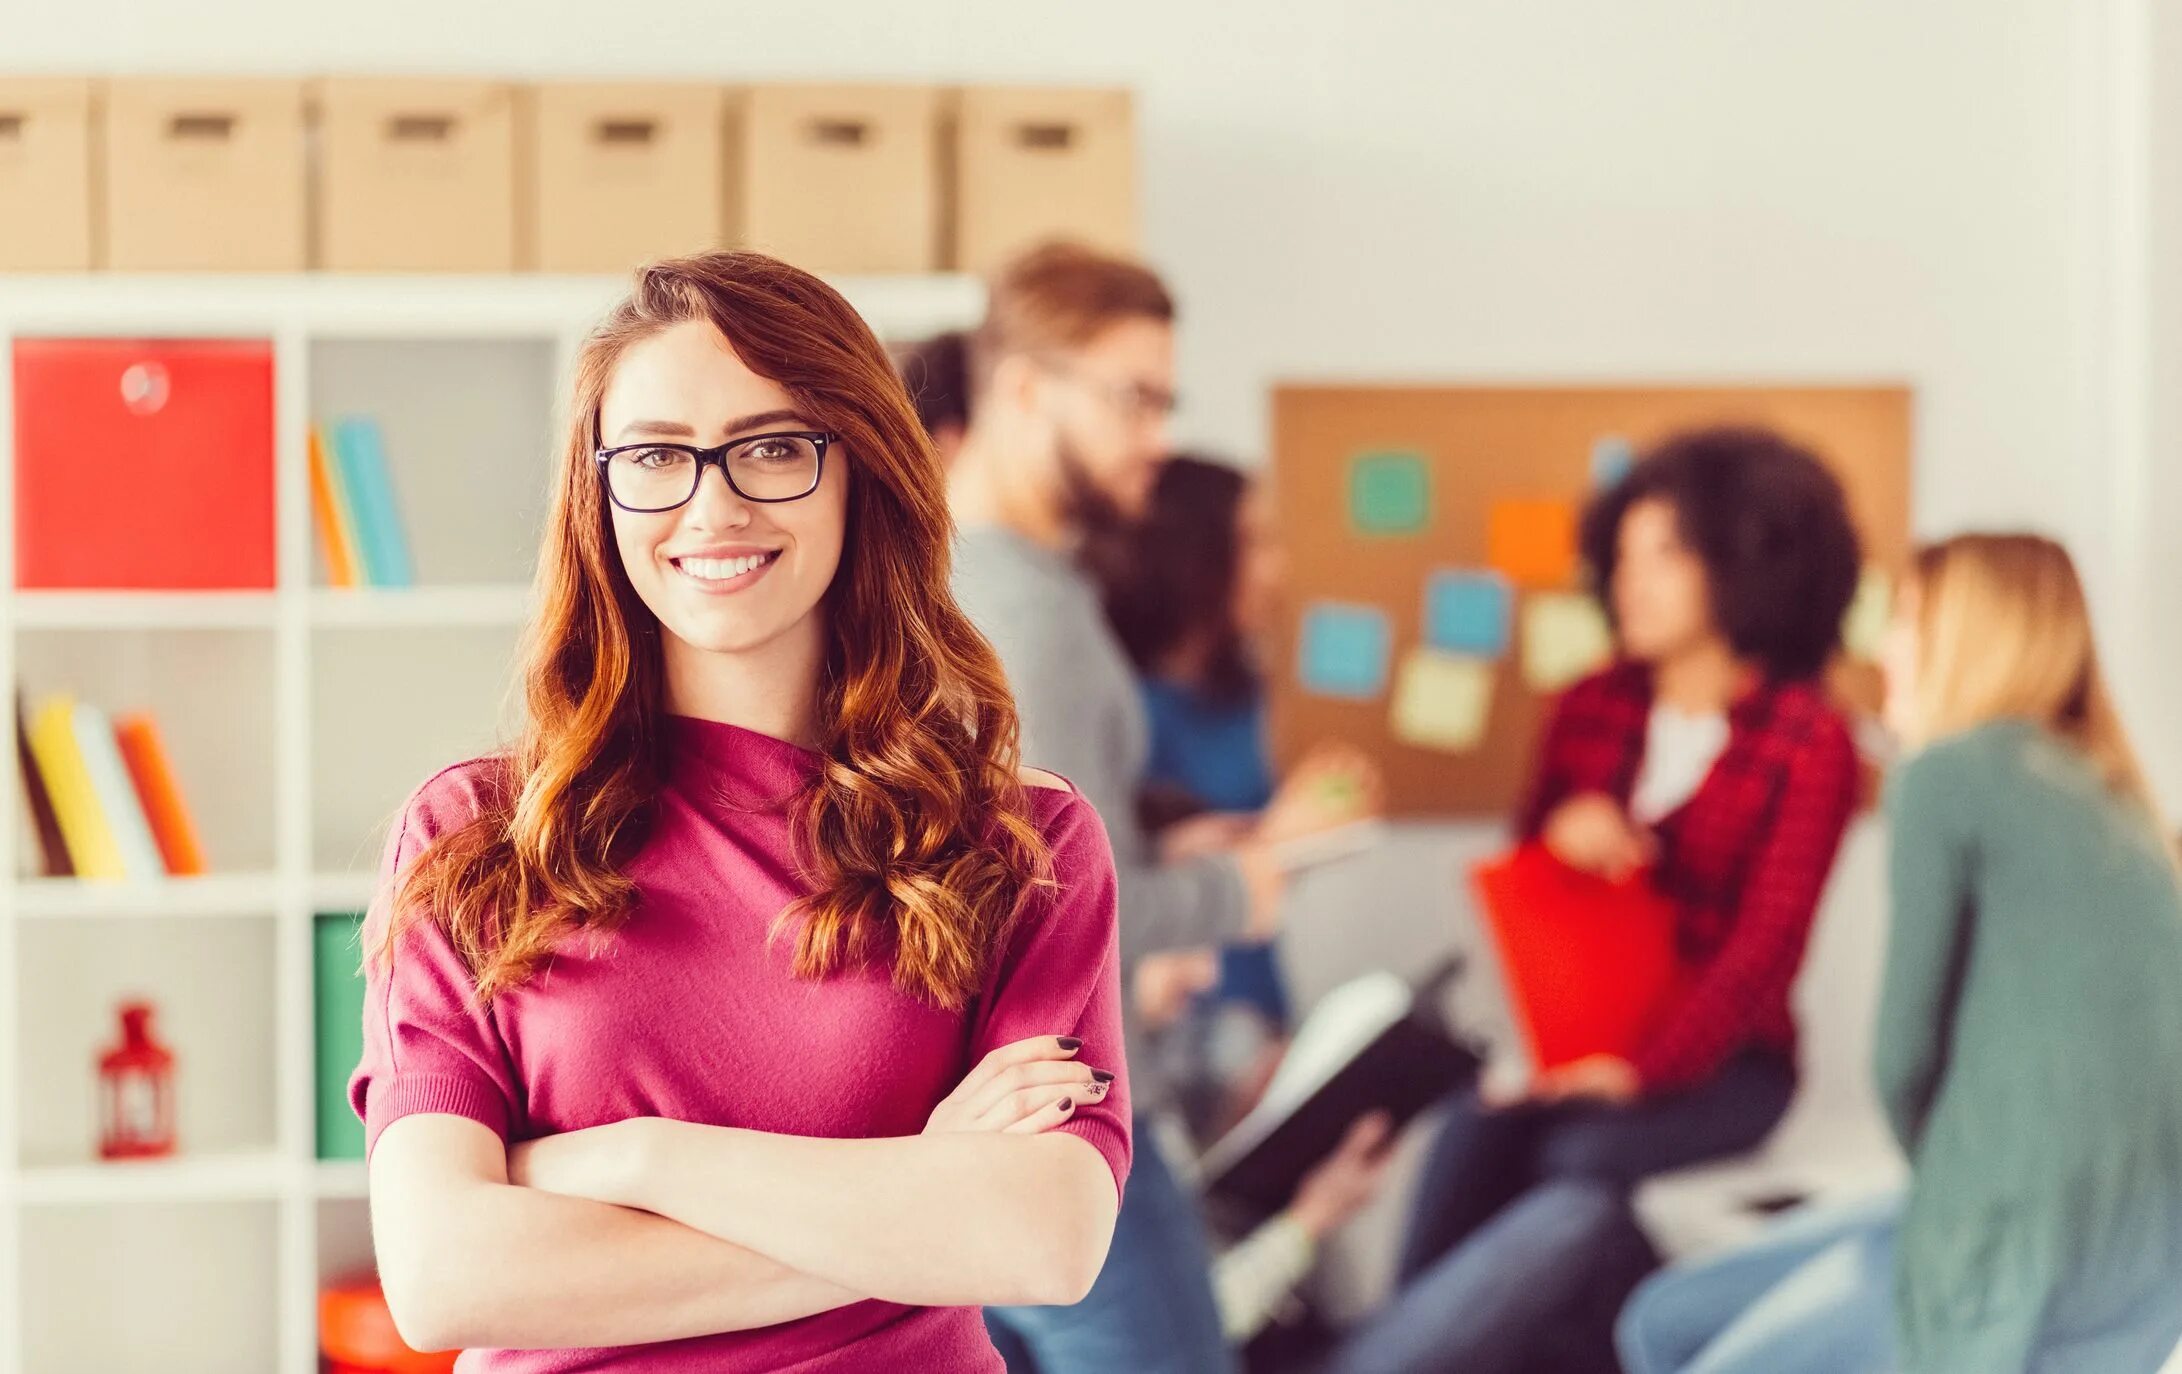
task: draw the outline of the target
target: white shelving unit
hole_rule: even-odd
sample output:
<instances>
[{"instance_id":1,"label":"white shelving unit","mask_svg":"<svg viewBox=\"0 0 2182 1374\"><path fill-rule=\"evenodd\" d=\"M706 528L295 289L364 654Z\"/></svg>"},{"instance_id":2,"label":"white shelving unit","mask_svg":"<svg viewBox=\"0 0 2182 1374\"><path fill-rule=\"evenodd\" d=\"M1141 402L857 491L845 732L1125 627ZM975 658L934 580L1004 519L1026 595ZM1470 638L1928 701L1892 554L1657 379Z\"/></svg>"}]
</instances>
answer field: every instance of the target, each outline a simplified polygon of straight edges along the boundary
<instances>
[{"instance_id":1,"label":"white shelving unit","mask_svg":"<svg viewBox=\"0 0 2182 1374\"><path fill-rule=\"evenodd\" d=\"M529 568L564 378L583 334L626 285L622 278L92 275L0 277L0 360L26 337L254 338L270 341L275 365L276 588L226 593L8 591L0 596L0 681L150 695L101 705L155 710L217 869L210 877L121 884L20 878L21 788L10 782L0 827L0 1067L0 1374L192 1369L298 1374L317 1371L316 1292L322 1279L369 1256L362 1164L315 1158L313 923L318 912L359 911L369 900L383 821L428 771L498 737L516 637L529 611ZM363 405L381 412L420 570L418 588L338 590L322 586L308 500L306 428L323 412ZM89 1158L92 1065L122 980L173 1008L185 1153L169 1161L108 1165ZM984 297L975 279L942 276L838 281L883 337L908 338L975 323ZM466 485L483 502L525 492L535 506L479 508L498 541L459 538L419 509ZM0 570L14 565L14 400L0 372ZM445 410L454 452L429 452L439 415L402 417L403 407ZM191 743L212 785L193 786ZM189 1286L156 1290L170 1273L187 1274ZM206 1106L193 1136L190 1106Z\"/></svg>"}]
</instances>

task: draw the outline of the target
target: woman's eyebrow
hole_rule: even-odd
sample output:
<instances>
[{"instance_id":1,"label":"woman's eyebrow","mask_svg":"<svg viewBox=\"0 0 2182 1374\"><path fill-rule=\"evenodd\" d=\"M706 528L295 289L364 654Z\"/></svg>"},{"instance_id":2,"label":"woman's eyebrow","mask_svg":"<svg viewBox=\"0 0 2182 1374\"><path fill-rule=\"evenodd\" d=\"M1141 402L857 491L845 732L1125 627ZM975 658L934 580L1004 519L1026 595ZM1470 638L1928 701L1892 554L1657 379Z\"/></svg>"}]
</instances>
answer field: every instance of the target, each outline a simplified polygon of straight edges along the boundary
<instances>
[{"instance_id":1,"label":"woman's eyebrow","mask_svg":"<svg viewBox=\"0 0 2182 1374\"><path fill-rule=\"evenodd\" d=\"M693 439L696 433L690 426L673 420L633 420L621 428L617 439L624 440L634 437L678 439ZM722 428L725 434L737 434L764 426L785 423L804 423L802 415L792 410L777 409L739 418Z\"/></svg>"}]
</instances>

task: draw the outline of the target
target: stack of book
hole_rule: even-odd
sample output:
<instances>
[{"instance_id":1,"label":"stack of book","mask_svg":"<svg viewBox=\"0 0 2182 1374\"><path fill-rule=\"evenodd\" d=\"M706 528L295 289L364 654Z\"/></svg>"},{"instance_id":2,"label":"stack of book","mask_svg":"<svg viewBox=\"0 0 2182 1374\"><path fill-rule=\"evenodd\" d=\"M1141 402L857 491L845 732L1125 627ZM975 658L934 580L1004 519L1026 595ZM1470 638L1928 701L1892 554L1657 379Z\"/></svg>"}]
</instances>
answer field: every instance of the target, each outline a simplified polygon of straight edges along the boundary
<instances>
[{"instance_id":1,"label":"stack of book","mask_svg":"<svg viewBox=\"0 0 2182 1374\"><path fill-rule=\"evenodd\" d=\"M153 719L141 713L112 718L92 704L61 694L43 698L27 712L18 697L18 749L26 812L34 831L42 875L109 881L136 881L205 873L205 860L197 831Z\"/></svg>"},{"instance_id":2,"label":"stack of book","mask_svg":"<svg viewBox=\"0 0 2182 1374\"><path fill-rule=\"evenodd\" d=\"M381 429L375 418L351 415L312 429L309 445L310 481L313 511L330 585L344 588L361 586L406 587L415 583L407 536L395 497Z\"/></svg>"}]
</instances>

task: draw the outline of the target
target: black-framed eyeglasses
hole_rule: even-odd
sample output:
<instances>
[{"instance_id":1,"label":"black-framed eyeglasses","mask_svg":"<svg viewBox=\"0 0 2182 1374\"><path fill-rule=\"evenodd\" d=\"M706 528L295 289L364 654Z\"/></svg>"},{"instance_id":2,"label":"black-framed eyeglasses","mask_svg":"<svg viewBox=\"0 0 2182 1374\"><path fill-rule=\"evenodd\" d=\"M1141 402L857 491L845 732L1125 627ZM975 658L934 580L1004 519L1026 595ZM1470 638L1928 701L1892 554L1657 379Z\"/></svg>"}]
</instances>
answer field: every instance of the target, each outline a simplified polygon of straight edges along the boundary
<instances>
[{"instance_id":1,"label":"black-framed eyeglasses","mask_svg":"<svg viewBox=\"0 0 2182 1374\"><path fill-rule=\"evenodd\" d=\"M790 502L809 496L820 484L826 452L837 436L821 431L780 431L741 438L713 448L666 442L650 442L597 449L594 456L612 502L631 513L657 513L681 507L695 496L706 466L717 465L729 486L742 499L758 503Z\"/></svg>"}]
</instances>

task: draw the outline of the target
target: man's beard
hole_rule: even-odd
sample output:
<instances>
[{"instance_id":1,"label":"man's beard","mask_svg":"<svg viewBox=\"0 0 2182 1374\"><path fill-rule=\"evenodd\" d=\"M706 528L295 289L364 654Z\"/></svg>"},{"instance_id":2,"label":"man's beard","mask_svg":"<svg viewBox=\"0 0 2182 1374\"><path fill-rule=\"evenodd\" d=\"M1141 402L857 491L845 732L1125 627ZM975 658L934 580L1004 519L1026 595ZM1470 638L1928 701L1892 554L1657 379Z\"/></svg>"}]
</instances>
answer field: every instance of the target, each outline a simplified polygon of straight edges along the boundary
<instances>
[{"instance_id":1,"label":"man's beard","mask_svg":"<svg viewBox=\"0 0 2182 1374\"><path fill-rule=\"evenodd\" d=\"M1133 522L1116 500L1096 482L1078 449L1063 435L1056 442L1056 455L1062 487L1058 513L1085 547L1100 544L1127 530Z\"/></svg>"}]
</instances>

